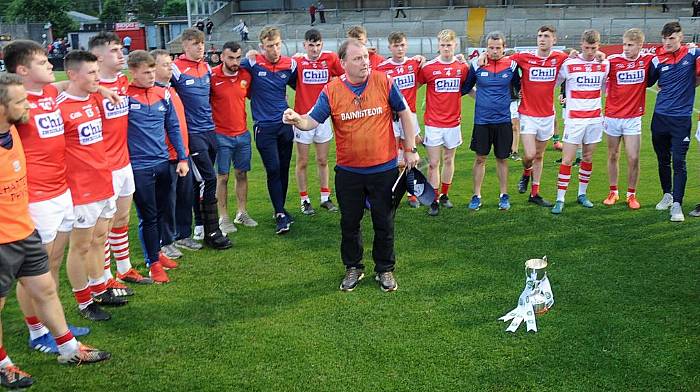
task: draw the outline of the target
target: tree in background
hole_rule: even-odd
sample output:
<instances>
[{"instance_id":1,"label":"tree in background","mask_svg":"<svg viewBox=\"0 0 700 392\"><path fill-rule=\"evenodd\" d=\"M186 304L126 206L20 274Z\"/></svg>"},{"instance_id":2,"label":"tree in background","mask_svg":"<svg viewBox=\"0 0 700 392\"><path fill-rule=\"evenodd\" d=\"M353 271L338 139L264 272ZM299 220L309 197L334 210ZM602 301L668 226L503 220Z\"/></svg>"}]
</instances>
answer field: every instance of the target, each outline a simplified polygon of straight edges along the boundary
<instances>
[{"instance_id":1,"label":"tree in background","mask_svg":"<svg viewBox=\"0 0 700 392\"><path fill-rule=\"evenodd\" d=\"M43 22L50 21L52 25L52 29L54 37L65 37L67 33L78 29L79 25L67 16L66 12L71 10L69 0L13 0L10 4L5 15L7 20L12 21L12 20L32 22Z\"/></svg>"},{"instance_id":2,"label":"tree in background","mask_svg":"<svg viewBox=\"0 0 700 392\"><path fill-rule=\"evenodd\" d=\"M185 0L166 0L162 10L162 16L182 16L187 15L187 6Z\"/></svg>"},{"instance_id":3,"label":"tree in background","mask_svg":"<svg viewBox=\"0 0 700 392\"><path fill-rule=\"evenodd\" d=\"M125 1L121 0L108 0L104 3L102 12L99 17L103 23L109 23L120 22L125 21L126 15L125 9L126 7Z\"/></svg>"}]
</instances>

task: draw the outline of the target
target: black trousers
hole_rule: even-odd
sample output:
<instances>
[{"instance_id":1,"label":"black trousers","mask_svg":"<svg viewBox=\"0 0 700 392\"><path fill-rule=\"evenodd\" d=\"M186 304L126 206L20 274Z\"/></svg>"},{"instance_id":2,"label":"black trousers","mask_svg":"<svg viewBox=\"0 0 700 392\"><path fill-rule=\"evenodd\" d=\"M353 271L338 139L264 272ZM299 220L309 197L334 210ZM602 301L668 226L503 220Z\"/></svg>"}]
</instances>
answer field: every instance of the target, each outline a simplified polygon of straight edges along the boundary
<instances>
[{"instance_id":1,"label":"black trousers","mask_svg":"<svg viewBox=\"0 0 700 392\"><path fill-rule=\"evenodd\" d=\"M341 215L341 258L346 267L364 268L362 261L364 251L361 230L361 221L363 217L365 206L365 199L369 199L370 209L374 232L373 248L372 252L375 265L375 271L379 273L393 271L395 263L394 242L394 212L392 202L392 187L398 175L398 168L374 174L357 174L336 167L335 184L336 196L339 204Z\"/></svg>"}]
</instances>

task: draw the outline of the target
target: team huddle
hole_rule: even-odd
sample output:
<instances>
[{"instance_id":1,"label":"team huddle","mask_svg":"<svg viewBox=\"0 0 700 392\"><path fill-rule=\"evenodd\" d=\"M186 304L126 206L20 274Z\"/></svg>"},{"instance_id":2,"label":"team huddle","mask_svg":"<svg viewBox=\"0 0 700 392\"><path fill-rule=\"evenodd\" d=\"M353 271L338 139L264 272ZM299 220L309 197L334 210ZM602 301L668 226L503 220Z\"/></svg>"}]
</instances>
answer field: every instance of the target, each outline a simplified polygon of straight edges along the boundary
<instances>
[{"instance_id":1,"label":"team huddle","mask_svg":"<svg viewBox=\"0 0 700 392\"><path fill-rule=\"evenodd\" d=\"M499 181L498 209L509 210L508 161L514 140L513 117L519 120L517 132L523 145L523 173L517 187L532 203L562 214L577 151L581 150L577 203L591 209L586 190L593 170L593 151L606 134L610 193L603 203L611 206L619 200L618 167L620 146L624 143L628 164L626 202L630 209L641 208L637 195L641 126L647 88L658 83L659 89L651 127L663 196L656 209L669 210L671 221L684 221L682 206L686 180L685 157L689 146L698 50L684 46L681 25L671 21L662 30L663 47L655 54L641 54L645 35L635 28L623 35L623 53L604 58L599 51L600 33L588 29L582 35L580 52L569 54L554 50L557 30L545 25L537 31L537 52L505 55L505 37L499 33L488 34L486 53L469 63L457 54L457 35L449 29L438 33L439 56L427 61L423 56L407 57L407 36L399 31L388 36L391 59L366 49L367 34L363 27L353 27L338 54L324 51L320 31L306 31L303 55L281 56L281 31L267 26L260 34L260 52L243 53L240 44L227 41L221 53L222 64L212 70L204 60L204 33L190 28L181 34L184 54L173 60L167 50L133 51L125 60L118 35L102 32L91 38L88 51L74 50L64 58L68 81L57 83L43 48L33 41L14 41L3 49L8 74L0 76L0 180L0 298L0 307L16 279L18 300L29 331L30 348L57 355L61 363L91 363L110 358L110 354L78 342L74 337L88 334L90 329L67 325L57 294L60 268L67 247L66 270L79 313L88 320L105 321L112 317L103 306L123 306L134 293L126 284L168 283L183 249L195 251L205 246L221 251L233 246L226 234L237 231L236 225L257 226L246 210L253 141L247 125L246 98L251 101L254 141L264 164L277 235L289 232L294 219L285 207L293 147L298 148L295 172L302 214L314 215L307 175L310 145L316 149L321 207L330 212L340 211L342 235L341 254L347 270L340 290L352 291L364 275L359 224L367 204L375 226L375 269L381 290L394 291L398 287L394 278L393 213L388 192L400 167L412 168L418 160L416 144L424 145L429 160L427 179L435 192L427 214L437 216L441 208L453 208L449 195L454 173L456 149L461 145L462 96L469 94L476 100L470 148L476 153L470 210L480 210L486 159L493 148ZM554 204L540 194L544 151L555 130L554 93L558 85L564 85L564 119L563 150ZM147 277L131 264L128 232L131 203L136 206ZM34 380L14 365L0 345L0 376L4 387L27 387ZM334 133L336 137L336 188L340 209L331 200L328 155ZM421 138L416 112L417 88L426 84L425 131ZM228 180L233 165L237 208L233 221L229 216ZM286 87L296 89L294 110L288 108ZM510 109L514 90L520 102L516 113ZM414 195L408 195L409 206L420 206ZM131 82L121 70L128 66ZM700 217L700 207L690 213Z\"/></svg>"}]
</instances>

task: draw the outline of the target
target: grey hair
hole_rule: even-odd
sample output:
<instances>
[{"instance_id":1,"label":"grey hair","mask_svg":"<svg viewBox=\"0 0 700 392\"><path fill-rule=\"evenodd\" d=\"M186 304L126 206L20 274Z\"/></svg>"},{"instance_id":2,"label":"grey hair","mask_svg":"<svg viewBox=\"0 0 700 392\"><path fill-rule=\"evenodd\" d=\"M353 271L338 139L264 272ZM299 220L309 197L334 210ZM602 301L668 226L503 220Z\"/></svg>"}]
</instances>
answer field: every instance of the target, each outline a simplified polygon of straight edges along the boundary
<instances>
[{"instance_id":1,"label":"grey hair","mask_svg":"<svg viewBox=\"0 0 700 392\"><path fill-rule=\"evenodd\" d=\"M10 101L9 92L9 86L22 86L23 83L21 77L15 74L4 73L0 73L0 105L7 107Z\"/></svg>"},{"instance_id":2,"label":"grey hair","mask_svg":"<svg viewBox=\"0 0 700 392\"><path fill-rule=\"evenodd\" d=\"M487 43L490 40L500 40L504 45L505 46L506 41L505 37L503 33L499 31L494 31L487 34L486 41Z\"/></svg>"}]
</instances>

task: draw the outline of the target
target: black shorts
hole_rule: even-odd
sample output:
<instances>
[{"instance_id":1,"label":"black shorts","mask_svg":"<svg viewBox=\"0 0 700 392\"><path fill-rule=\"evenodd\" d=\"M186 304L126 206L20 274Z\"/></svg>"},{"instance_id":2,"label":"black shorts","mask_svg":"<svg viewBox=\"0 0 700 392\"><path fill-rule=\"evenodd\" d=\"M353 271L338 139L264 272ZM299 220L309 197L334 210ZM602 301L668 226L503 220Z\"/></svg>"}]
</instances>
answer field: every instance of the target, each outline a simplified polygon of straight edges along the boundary
<instances>
[{"instance_id":1,"label":"black shorts","mask_svg":"<svg viewBox=\"0 0 700 392\"><path fill-rule=\"evenodd\" d=\"M0 297L6 297L12 287L14 281L21 277L30 276L38 276L49 272L48 256L45 250L37 231L35 230L30 236L22 240L4 244L0 244Z\"/></svg>"},{"instance_id":2,"label":"black shorts","mask_svg":"<svg viewBox=\"0 0 700 392\"><path fill-rule=\"evenodd\" d=\"M484 156L489 155L492 145L497 159L507 159L511 152L511 148L513 139L512 126L511 122L506 123L492 124L474 124L470 148L473 151L478 155Z\"/></svg>"}]
</instances>

